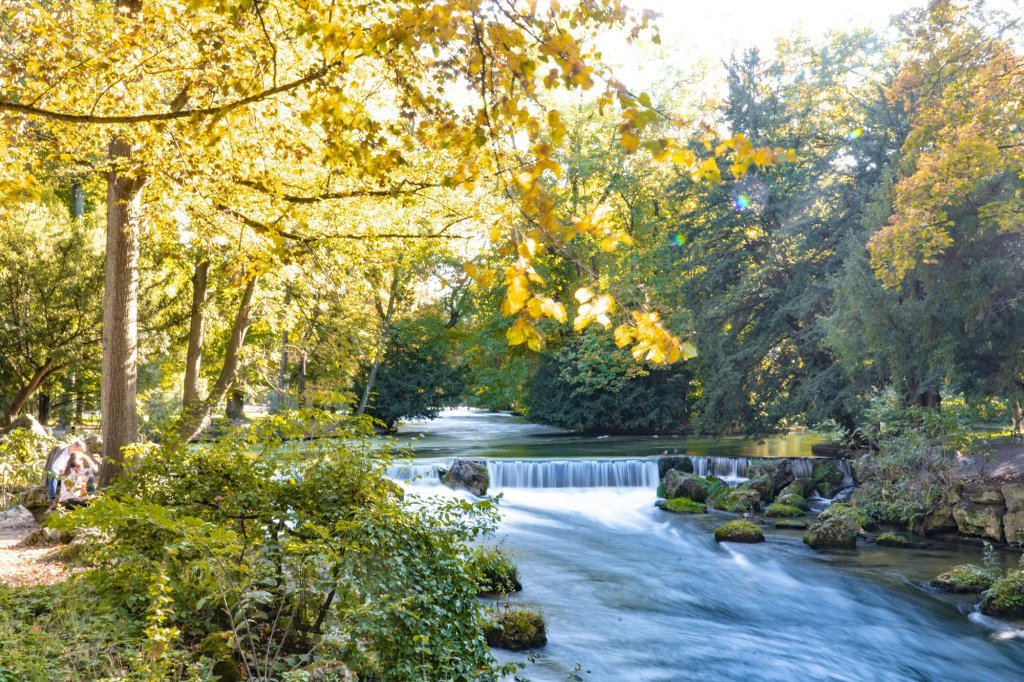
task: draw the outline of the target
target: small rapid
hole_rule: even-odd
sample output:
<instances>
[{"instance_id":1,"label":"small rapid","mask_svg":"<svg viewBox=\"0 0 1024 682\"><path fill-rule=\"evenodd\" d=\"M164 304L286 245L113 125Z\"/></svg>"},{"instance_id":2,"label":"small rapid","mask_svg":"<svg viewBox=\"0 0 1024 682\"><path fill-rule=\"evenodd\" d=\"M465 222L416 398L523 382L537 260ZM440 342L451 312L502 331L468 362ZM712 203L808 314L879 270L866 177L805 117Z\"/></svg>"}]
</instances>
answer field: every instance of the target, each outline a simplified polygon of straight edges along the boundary
<instances>
[{"instance_id":1,"label":"small rapid","mask_svg":"<svg viewBox=\"0 0 1024 682\"><path fill-rule=\"evenodd\" d=\"M1010 682L1024 679L1024 645L1020 625L980 616L975 610L976 597L937 593L926 586L928 579L958 563L980 562L981 549L935 543L927 550L894 550L863 543L856 551L814 552L803 543L799 531L767 530L768 541L759 545L717 544L712 529L735 516L714 512L686 517L656 510L657 457L629 457L639 446L622 441L622 457L607 457L605 449L560 455L547 444L535 451L526 447L487 458L492 493L500 495L501 522L494 542L509 550L519 567L524 589L509 601L541 610L548 622L548 646L522 654L494 651L500 659L526 662L524 677L539 682L563 682L573 674L592 682L666 682L678 680L778 680ZM460 412L448 433L444 416L429 425L448 450L440 457L425 436L422 451L430 457L395 466L390 472L413 495L465 495L439 484L439 474L455 455L479 459L488 430L496 426L505 437L516 423L513 417L483 416L468 441L475 445L463 454L450 444L472 430L472 417ZM750 457L692 456L694 471L736 481L747 476ZM795 466L814 466L810 459L793 462Z\"/></svg>"}]
</instances>

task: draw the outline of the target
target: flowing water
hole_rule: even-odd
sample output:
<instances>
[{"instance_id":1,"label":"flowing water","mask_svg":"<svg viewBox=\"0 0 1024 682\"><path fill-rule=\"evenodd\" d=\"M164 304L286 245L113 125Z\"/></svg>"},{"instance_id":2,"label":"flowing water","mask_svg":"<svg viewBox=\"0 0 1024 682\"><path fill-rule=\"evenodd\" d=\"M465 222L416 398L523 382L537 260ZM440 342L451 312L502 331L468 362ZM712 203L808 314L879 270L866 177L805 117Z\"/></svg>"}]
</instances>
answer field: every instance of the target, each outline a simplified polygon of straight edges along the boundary
<instances>
[{"instance_id":1,"label":"flowing water","mask_svg":"<svg viewBox=\"0 0 1024 682\"><path fill-rule=\"evenodd\" d=\"M404 431L421 433L415 451L426 456L395 476L402 479L423 475L411 483L411 493L458 495L436 483L436 468L455 455L517 458L525 461L489 460L493 494L501 493L502 522L496 540L510 550L519 564L524 590L509 601L541 609L548 621L549 645L533 654L523 676L538 681L565 681L578 662L582 680L609 681L730 680L926 680L979 681L1024 680L1024 632L1020 625L989 619L975 612L976 598L937 593L924 585L929 578L955 564L982 560L978 549L937 543L927 550L896 550L864 545L856 551L823 553L805 547L798 532L768 531L768 542L757 545L715 544L712 529L732 516L713 512L702 516L677 516L655 509L656 461L643 458L664 446L647 439L596 439L521 423L512 417L459 411ZM754 455L771 443L730 443L732 454ZM527 661L527 654L495 653L503 660ZM668 447L695 453L682 440ZM719 467L712 456L705 464Z\"/></svg>"}]
</instances>

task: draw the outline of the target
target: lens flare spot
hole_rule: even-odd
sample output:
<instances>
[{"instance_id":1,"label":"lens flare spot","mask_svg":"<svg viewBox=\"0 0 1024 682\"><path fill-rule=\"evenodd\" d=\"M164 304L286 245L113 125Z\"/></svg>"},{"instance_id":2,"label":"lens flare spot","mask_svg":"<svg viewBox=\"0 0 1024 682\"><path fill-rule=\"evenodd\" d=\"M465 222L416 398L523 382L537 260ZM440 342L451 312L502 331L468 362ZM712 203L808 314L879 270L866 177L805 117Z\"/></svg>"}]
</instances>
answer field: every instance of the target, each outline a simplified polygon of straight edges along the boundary
<instances>
[{"instance_id":1,"label":"lens flare spot","mask_svg":"<svg viewBox=\"0 0 1024 682\"><path fill-rule=\"evenodd\" d=\"M677 233L670 238L672 243L677 246L684 246L686 242L686 239L683 234Z\"/></svg>"},{"instance_id":2,"label":"lens flare spot","mask_svg":"<svg viewBox=\"0 0 1024 682\"><path fill-rule=\"evenodd\" d=\"M749 209L751 205L751 201L750 197L745 194L741 194L736 197L734 202L735 204L736 210L741 211Z\"/></svg>"},{"instance_id":3,"label":"lens flare spot","mask_svg":"<svg viewBox=\"0 0 1024 682\"><path fill-rule=\"evenodd\" d=\"M852 141L857 139L862 136L864 131L862 127L858 127L848 132L848 139Z\"/></svg>"}]
</instances>

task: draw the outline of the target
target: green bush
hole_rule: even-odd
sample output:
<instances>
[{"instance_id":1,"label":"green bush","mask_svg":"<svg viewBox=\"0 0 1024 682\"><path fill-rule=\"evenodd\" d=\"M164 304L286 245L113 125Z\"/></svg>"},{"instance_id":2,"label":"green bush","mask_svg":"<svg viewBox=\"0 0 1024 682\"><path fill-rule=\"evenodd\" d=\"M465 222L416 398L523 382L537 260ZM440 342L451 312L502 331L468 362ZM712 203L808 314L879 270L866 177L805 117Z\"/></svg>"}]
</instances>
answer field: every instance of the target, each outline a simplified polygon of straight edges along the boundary
<instances>
[{"instance_id":1,"label":"green bush","mask_svg":"<svg viewBox=\"0 0 1024 682\"><path fill-rule=\"evenodd\" d=\"M494 548L481 547L476 549L473 556L475 566L479 569L480 576L478 583L480 594L486 594L509 595L522 589L517 567L504 551Z\"/></svg>"},{"instance_id":2,"label":"green bush","mask_svg":"<svg viewBox=\"0 0 1024 682\"><path fill-rule=\"evenodd\" d=\"M31 430L18 428L8 433L6 439L0 440L0 511L9 508L16 501L17 493L31 487L41 484L46 451L53 445L54 440L34 434Z\"/></svg>"},{"instance_id":3,"label":"green bush","mask_svg":"<svg viewBox=\"0 0 1024 682\"><path fill-rule=\"evenodd\" d=\"M1019 618L1024 617L1024 570L1015 569L996 579L989 590L984 593L980 606L982 613L995 616L1013 618Z\"/></svg>"},{"instance_id":4,"label":"green bush","mask_svg":"<svg viewBox=\"0 0 1024 682\"><path fill-rule=\"evenodd\" d=\"M405 496L384 474L393 452L365 439L370 421L333 421L320 412L263 418L244 431L229 431L220 441L199 447L168 443L130 459L127 474L93 504L64 518L63 525L92 529L104 538L85 554L92 568L81 580L92 589L89 599L145 620L152 666L216 632L227 632L247 677L272 678L315 662L318 657L345 661L361 676L385 680L416 680L428 676L456 680L492 679L500 675L486 645L471 553L474 540L495 527L494 502L441 501ZM333 427L338 438L303 439L307 433L323 433Z\"/></svg>"}]
</instances>

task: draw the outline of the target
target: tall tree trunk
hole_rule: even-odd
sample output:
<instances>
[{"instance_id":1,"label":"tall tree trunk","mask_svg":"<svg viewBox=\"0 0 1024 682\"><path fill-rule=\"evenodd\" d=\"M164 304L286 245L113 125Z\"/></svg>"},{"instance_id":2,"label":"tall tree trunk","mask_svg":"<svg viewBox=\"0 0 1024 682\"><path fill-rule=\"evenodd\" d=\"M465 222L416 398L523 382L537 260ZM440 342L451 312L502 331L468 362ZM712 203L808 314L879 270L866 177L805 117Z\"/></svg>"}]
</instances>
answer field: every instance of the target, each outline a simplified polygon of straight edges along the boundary
<instances>
[{"instance_id":1,"label":"tall tree trunk","mask_svg":"<svg viewBox=\"0 0 1024 682\"><path fill-rule=\"evenodd\" d=\"M40 392L38 399L38 420L42 425L47 426L49 422L51 409L51 399L49 394L45 392Z\"/></svg>"},{"instance_id":2,"label":"tall tree trunk","mask_svg":"<svg viewBox=\"0 0 1024 682\"><path fill-rule=\"evenodd\" d=\"M103 463L99 477L100 486L107 486L121 474L123 467L122 448L137 441L136 387L137 375L137 301L140 213L140 193L146 179L126 172L123 166L131 157L131 144L116 138L108 146L108 158L111 164L107 179L107 223L102 341L101 410L103 450Z\"/></svg>"},{"instance_id":3,"label":"tall tree trunk","mask_svg":"<svg viewBox=\"0 0 1024 682\"><path fill-rule=\"evenodd\" d=\"M192 279L193 290L192 294L191 313L186 358L182 405L183 414L194 412L201 404L198 385L201 367L204 330L204 317L208 288L209 261L204 259L196 265Z\"/></svg>"},{"instance_id":4,"label":"tall tree trunk","mask_svg":"<svg viewBox=\"0 0 1024 682\"><path fill-rule=\"evenodd\" d=\"M6 427L13 422L32 396L52 373L56 368L53 362L52 358L48 358L44 363L33 370L33 374L25 385L20 388L5 408L2 415L2 422L0 422L0 428Z\"/></svg>"},{"instance_id":5,"label":"tall tree trunk","mask_svg":"<svg viewBox=\"0 0 1024 682\"><path fill-rule=\"evenodd\" d=\"M240 302L220 373L208 396L198 411L187 415L183 413L179 428L179 438L186 443L197 437L208 425L214 411L232 387L236 378L242 349L246 335L252 321L252 305L258 277L254 276L248 280Z\"/></svg>"},{"instance_id":6,"label":"tall tree trunk","mask_svg":"<svg viewBox=\"0 0 1024 682\"><path fill-rule=\"evenodd\" d=\"M382 321L383 323L378 345L357 411L355 415L362 415L366 413L369 401L390 336L392 320L398 294L400 271L395 268L389 294L387 309Z\"/></svg>"}]
</instances>

